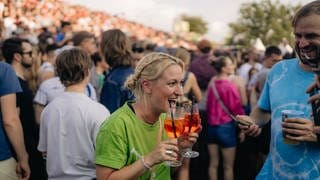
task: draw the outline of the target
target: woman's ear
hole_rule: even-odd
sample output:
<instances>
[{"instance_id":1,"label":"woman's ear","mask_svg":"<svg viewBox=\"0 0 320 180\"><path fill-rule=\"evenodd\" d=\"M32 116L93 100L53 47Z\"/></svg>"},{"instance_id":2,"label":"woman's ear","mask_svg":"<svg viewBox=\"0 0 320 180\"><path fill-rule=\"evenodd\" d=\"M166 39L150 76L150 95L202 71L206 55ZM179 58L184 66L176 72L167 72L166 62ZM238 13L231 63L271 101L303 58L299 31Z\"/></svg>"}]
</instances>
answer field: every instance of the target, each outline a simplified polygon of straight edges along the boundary
<instances>
[{"instance_id":1,"label":"woman's ear","mask_svg":"<svg viewBox=\"0 0 320 180\"><path fill-rule=\"evenodd\" d=\"M151 94L152 90L152 86L151 88L152 84L150 81L146 80L142 80L141 83L143 91L147 94Z\"/></svg>"}]
</instances>

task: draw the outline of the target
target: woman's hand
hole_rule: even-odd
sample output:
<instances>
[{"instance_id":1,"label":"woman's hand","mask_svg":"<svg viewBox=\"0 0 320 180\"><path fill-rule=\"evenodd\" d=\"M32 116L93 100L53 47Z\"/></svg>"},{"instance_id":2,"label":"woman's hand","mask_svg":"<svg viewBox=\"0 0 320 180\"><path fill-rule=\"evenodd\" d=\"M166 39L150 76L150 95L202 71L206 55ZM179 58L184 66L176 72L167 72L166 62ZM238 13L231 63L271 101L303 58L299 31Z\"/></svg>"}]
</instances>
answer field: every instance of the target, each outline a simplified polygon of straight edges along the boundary
<instances>
[{"instance_id":1,"label":"woman's hand","mask_svg":"<svg viewBox=\"0 0 320 180\"><path fill-rule=\"evenodd\" d=\"M177 159L179 155L178 141L175 137L175 139L171 139L164 141L160 142L153 151L148 154L144 156L145 162L151 167L157 164L161 163L165 161L172 161L177 160Z\"/></svg>"},{"instance_id":2,"label":"woman's hand","mask_svg":"<svg viewBox=\"0 0 320 180\"><path fill-rule=\"evenodd\" d=\"M255 123L249 116L242 115L238 115L235 117L239 120L236 121L239 121L238 125L241 130L246 134L250 136L256 137L256 136L260 135L261 131L261 128L256 124ZM241 122L246 122L250 124L250 125L245 124L247 123L243 123Z\"/></svg>"},{"instance_id":3,"label":"woman's hand","mask_svg":"<svg viewBox=\"0 0 320 180\"><path fill-rule=\"evenodd\" d=\"M195 133L191 133L184 135L180 136L178 139L179 147L182 149L191 148L196 142L199 136L198 132L193 132Z\"/></svg>"},{"instance_id":4,"label":"woman's hand","mask_svg":"<svg viewBox=\"0 0 320 180\"><path fill-rule=\"evenodd\" d=\"M197 130L197 132L192 132L186 135L183 135L178 138L168 140L160 142L156 148L151 152L145 156L144 157L145 160L148 165L153 166L157 164L161 163L165 161L174 161L178 159L180 155L181 157L179 150L187 148L192 147L197 140L202 129L202 126Z\"/></svg>"},{"instance_id":5,"label":"woman's hand","mask_svg":"<svg viewBox=\"0 0 320 180\"><path fill-rule=\"evenodd\" d=\"M199 134L202 130L202 126L200 125L198 129L193 132L188 133L184 134L178 138L178 142L179 146L181 149L192 148L192 147L196 142L199 136Z\"/></svg>"}]
</instances>

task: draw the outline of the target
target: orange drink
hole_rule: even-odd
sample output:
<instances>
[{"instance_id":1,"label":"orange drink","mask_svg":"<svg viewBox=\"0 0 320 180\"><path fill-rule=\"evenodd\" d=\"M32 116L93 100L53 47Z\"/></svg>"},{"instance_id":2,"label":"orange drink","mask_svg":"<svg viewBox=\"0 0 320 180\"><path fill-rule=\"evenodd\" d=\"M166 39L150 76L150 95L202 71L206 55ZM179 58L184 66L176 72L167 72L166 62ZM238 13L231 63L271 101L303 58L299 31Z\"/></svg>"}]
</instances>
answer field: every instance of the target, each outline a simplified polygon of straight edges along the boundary
<instances>
[{"instance_id":1,"label":"orange drink","mask_svg":"<svg viewBox=\"0 0 320 180\"><path fill-rule=\"evenodd\" d=\"M182 135L183 134L185 129L184 118L175 119L173 123L171 118L169 117L167 117L164 122L164 128L169 138L176 138ZM175 127L173 127L173 124L174 124Z\"/></svg>"},{"instance_id":2,"label":"orange drink","mask_svg":"<svg viewBox=\"0 0 320 180\"><path fill-rule=\"evenodd\" d=\"M185 119L185 125L187 128L186 127L187 132L196 132L200 129L201 125L201 119L199 113L193 113L192 116L189 112L189 114L185 114L184 121Z\"/></svg>"}]
</instances>

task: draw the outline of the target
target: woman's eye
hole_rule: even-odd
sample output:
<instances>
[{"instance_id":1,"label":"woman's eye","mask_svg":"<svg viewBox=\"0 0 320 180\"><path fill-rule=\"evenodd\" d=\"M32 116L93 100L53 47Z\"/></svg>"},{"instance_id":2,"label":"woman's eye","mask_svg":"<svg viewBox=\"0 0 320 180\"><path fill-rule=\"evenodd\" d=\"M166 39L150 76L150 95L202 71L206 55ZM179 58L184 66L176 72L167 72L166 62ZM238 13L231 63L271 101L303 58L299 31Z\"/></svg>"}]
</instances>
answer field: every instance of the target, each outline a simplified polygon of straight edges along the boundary
<instances>
[{"instance_id":1,"label":"woman's eye","mask_svg":"<svg viewBox=\"0 0 320 180\"><path fill-rule=\"evenodd\" d=\"M170 82L167 84L171 87L173 87L178 83L174 82Z\"/></svg>"}]
</instances>

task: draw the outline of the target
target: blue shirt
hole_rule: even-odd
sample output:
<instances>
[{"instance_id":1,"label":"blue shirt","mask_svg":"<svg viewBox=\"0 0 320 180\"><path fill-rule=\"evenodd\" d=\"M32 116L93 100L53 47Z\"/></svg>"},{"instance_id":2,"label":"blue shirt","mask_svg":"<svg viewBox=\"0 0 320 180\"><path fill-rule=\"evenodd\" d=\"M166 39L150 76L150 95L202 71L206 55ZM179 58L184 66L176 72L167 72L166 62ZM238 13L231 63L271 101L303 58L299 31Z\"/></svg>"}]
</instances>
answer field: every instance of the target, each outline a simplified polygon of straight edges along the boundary
<instances>
[{"instance_id":1,"label":"blue shirt","mask_svg":"<svg viewBox=\"0 0 320 180\"><path fill-rule=\"evenodd\" d=\"M314 81L314 73L305 71L300 67L298 59L293 59L291 60L284 60L274 66L270 72L258 103L260 108L271 112L272 117L271 130L271 134L270 151L266 161L262 169L256 179L319 179L320 175L320 146L314 143L306 142L302 142L298 145L289 145L284 143L283 139L281 121L281 111L286 109L303 111L308 120L312 112L311 105L307 103L309 96L306 92L305 94L306 88Z\"/></svg>"},{"instance_id":2,"label":"blue shirt","mask_svg":"<svg viewBox=\"0 0 320 180\"><path fill-rule=\"evenodd\" d=\"M55 38L56 43L58 43L62 41L64 39L65 35L61 32L57 34Z\"/></svg>"},{"instance_id":3,"label":"blue shirt","mask_svg":"<svg viewBox=\"0 0 320 180\"><path fill-rule=\"evenodd\" d=\"M20 92L22 91L17 77L10 65L2 62L0 62L0 97L10 94L16 94L16 92ZM2 113L1 112L0 119L0 161L5 160L11 157L12 155L10 149L10 145L4 129L2 117Z\"/></svg>"},{"instance_id":4,"label":"blue shirt","mask_svg":"<svg viewBox=\"0 0 320 180\"><path fill-rule=\"evenodd\" d=\"M111 113L113 112L122 106L127 100L131 100L135 98L132 92L128 89L124 88L124 83L129 75L131 75L134 71L133 67L127 66L120 66L122 67L117 67L111 70L110 72L105 79L103 87L102 86L100 101Z\"/></svg>"}]
</instances>

